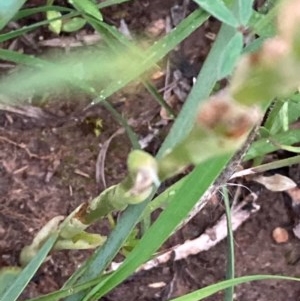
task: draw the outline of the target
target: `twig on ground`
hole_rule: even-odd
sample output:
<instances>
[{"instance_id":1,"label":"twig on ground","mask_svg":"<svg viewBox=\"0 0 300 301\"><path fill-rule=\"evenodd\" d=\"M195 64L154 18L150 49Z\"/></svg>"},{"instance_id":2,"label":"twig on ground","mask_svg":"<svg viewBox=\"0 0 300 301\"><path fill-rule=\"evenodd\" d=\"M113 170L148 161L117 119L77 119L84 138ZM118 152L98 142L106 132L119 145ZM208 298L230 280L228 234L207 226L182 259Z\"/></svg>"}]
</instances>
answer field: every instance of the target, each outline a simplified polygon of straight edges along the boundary
<instances>
[{"instance_id":1,"label":"twig on ground","mask_svg":"<svg viewBox=\"0 0 300 301\"><path fill-rule=\"evenodd\" d=\"M225 213L220 219L215 226L207 230L197 238L192 240L188 240L181 245L177 245L170 249L166 252L157 256L140 267L138 268L137 272L144 270L149 270L162 264L167 262L171 259L177 261L188 257L188 256L197 254L203 251L206 251L213 247L217 244L227 236L226 218ZM251 195L253 199L251 203L248 197L243 201L231 210L232 227L233 232L246 221L251 215L259 210L260 206L255 203L257 195L253 193ZM111 268L112 271L117 270L122 263L112 263Z\"/></svg>"},{"instance_id":2,"label":"twig on ground","mask_svg":"<svg viewBox=\"0 0 300 301\"><path fill-rule=\"evenodd\" d=\"M99 43L101 39L99 35L97 34L92 34L88 35L80 36L80 38L76 37L66 37L56 38L45 40L43 40L39 41L39 45L43 47L64 48L72 48L93 45Z\"/></svg>"},{"instance_id":3,"label":"twig on ground","mask_svg":"<svg viewBox=\"0 0 300 301\"><path fill-rule=\"evenodd\" d=\"M56 116L46 112L40 108L34 106L28 105L17 106L12 105L2 104L0 102L0 111L3 111L12 113L40 120L53 120L57 117ZM4 100L4 102L8 102L8 99L3 99L4 96L0 95L0 100Z\"/></svg>"},{"instance_id":4,"label":"twig on ground","mask_svg":"<svg viewBox=\"0 0 300 301\"><path fill-rule=\"evenodd\" d=\"M0 142L1 140L3 141L13 145L24 150L28 155L31 158L33 158L41 160L49 160L53 159L53 155L40 156L31 152L28 148L24 143L17 143L5 137L1 136L0 137Z\"/></svg>"}]
</instances>

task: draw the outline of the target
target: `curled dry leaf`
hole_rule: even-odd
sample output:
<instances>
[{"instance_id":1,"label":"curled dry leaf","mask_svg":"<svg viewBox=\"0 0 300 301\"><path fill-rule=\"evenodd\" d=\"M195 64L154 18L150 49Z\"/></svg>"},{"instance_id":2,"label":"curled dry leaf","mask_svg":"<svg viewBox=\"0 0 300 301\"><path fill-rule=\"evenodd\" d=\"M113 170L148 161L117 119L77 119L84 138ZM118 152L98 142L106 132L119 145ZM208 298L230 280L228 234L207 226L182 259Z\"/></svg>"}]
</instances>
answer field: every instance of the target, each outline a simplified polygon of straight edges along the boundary
<instances>
[{"instance_id":1,"label":"curled dry leaf","mask_svg":"<svg viewBox=\"0 0 300 301\"><path fill-rule=\"evenodd\" d=\"M296 187L297 186L295 182L289 178L285 176L278 174L274 174L276 175L265 177L267 176L262 176L260 175L253 178L253 180L265 186L268 190L276 192L283 191L285 191Z\"/></svg>"},{"instance_id":2,"label":"curled dry leaf","mask_svg":"<svg viewBox=\"0 0 300 301\"><path fill-rule=\"evenodd\" d=\"M289 237L288 233L286 229L279 227L277 227L273 230L272 235L274 240L277 244L284 243L288 241Z\"/></svg>"},{"instance_id":3,"label":"curled dry leaf","mask_svg":"<svg viewBox=\"0 0 300 301\"><path fill-rule=\"evenodd\" d=\"M292 201L292 207L293 211L297 214L299 214L300 204L300 189L297 187L290 189L285 192L288 194ZM299 227L299 235L300 233L300 225Z\"/></svg>"}]
</instances>

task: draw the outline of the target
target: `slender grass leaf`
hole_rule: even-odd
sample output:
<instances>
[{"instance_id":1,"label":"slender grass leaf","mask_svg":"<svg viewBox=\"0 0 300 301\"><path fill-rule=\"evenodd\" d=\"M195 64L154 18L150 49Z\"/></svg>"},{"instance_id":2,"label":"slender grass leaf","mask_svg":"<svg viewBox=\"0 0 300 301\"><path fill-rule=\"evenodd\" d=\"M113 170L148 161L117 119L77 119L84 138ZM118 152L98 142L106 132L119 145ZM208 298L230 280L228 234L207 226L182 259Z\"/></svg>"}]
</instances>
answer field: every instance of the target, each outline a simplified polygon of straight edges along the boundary
<instances>
[{"instance_id":1,"label":"slender grass leaf","mask_svg":"<svg viewBox=\"0 0 300 301\"><path fill-rule=\"evenodd\" d=\"M243 37L242 33L238 32L234 35L226 46L220 57L220 61L218 65L219 69L218 75L218 79L220 79L224 78L232 73L238 59L241 54L243 47Z\"/></svg>"},{"instance_id":2,"label":"slender grass leaf","mask_svg":"<svg viewBox=\"0 0 300 301\"><path fill-rule=\"evenodd\" d=\"M234 244L234 240L232 227L231 216L231 212L229 198L228 191L227 187L223 187L223 198L225 206L226 217L227 221L227 253L228 251L227 260L226 278L227 280L231 279L234 279L235 275L235 265ZM227 288L225 292L225 296L224 300L227 301L233 301L234 295L234 288L235 287L231 286Z\"/></svg>"},{"instance_id":3,"label":"slender grass leaf","mask_svg":"<svg viewBox=\"0 0 300 301\"><path fill-rule=\"evenodd\" d=\"M3 296L1 297L0 301L15 301L20 295L35 273L44 261L47 255L54 245L59 234L55 233L50 236L36 255L22 271L11 285L5 292Z\"/></svg>"},{"instance_id":4,"label":"slender grass leaf","mask_svg":"<svg viewBox=\"0 0 300 301\"><path fill-rule=\"evenodd\" d=\"M154 211L157 209L161 208L163 209L167 207L173 200L178 191L180 190L183 184L186 180L188 176L186 176L177 181L176 183L169 187L151 201L148 205L143 214L143 219L145 217L144 216L148 216Z\"/></svg>"},{"instance_id":5,"label":"slender grass leaf","mask_svg":"<svg viewBox=\"0 0 300 301\"><path fill-rule=\"evenodd\" d=\"M71 295L82 291L92 287L101 281L106 276L102 276L82 284L70 287L70 288L63 289L41 296L32 299L28 299L25 301L56 301Z\"/></svg>"},{"instance_id":6,"label":"slender grass leaf","mask_svg":"<svg viewBox=\"0 0 300 301\"><path fill-rule=\"evenodd\" d=\"M207 0L194 0L199 6L220 21L230 26L234 27L238 27L238 22L234 15L227 7L222 0L213 0L215 1Z\"/></svg>"},{"instance_id":7,"label":"slender grass leaf","mask_svg":"<svg viewBox=\"0 0 300 301\"><path fill-rule=\"evenodd\" d=\"M60 6L52 5L44 5L46 6L41 6L30 8L26 8L19 10L17 14L14 16L12 20L17 21L20 19L25 18L38 13L41 13L49 11L55 11L67 13L74 12L74 9L69 8Z\"/></svg>"},{"instance_id":8,"label":"slender grass leaf","mask_svg":"<svg viewBox=\"0 0 300 301\"><path fill-rule=\"evenodd\" d=\"M208 17L206 13L200 10L196 10L185 19L174 29L166 36L160 40L156 42L144 52L143 56L145 59L137 66L132 66L132 68L128 68L127 72L124 73L123 78L119 78L119 81L114 81L109 85L102 90L100 92L99 100L107 98L115 92L122 88L152 67L177 45L199 27ZM104 25L107 30L113 31L113 29L104 23L100 25L94 22L93 25L97 31L102 31Z\"/></svg>"},{"instance_id":9,"label":"slender grass leaf","mask_svg":"<svg viewBox=\"0 0 300 301\"><path fill-rule=\"evenodd\" d=\"M47 65L47 61L34 57L20 53L15 51L3 49L0 49L0 58L6 61L14 62L14 63L26 65L30 67L35 67L39 68L44 67Z\"/></svg>"},{"instance_id":10,"label":"slender grass leaf","mask_svg":"<svg viewBox=\"0 0 300 301\"><path fill-rule=\"evenodd\" d=\"M22 6L26 1L27 0L10 0L8 1L0 1L0 30L4 28L7 23L9 22Z\"/></svg>"},{"instance_id":11,"label":"slender grass leaf","mask_svg":"<svg viewBox=\"0 0 300 301\"><path fill-rule=\"evenodd\" d=\"M252 276L245 276L220 282L209 286L191 293L181 297L170 300L171 301L197 301L201 300L229 287L232 286L253 281L268 280L277 280L296 281L300 281L300 278L282 276L266 275L254 275Z\"/></svg>"},{"instance_id":12,"label":"slender grass leaf","mask_svg":"<svg viewBox=\"0 0 300 301\"><path fill-rule=\"evenodd\" d=\"M0 35L0 43L11 39L15 38L32 31L44 25L47 25L51 22L49 21L55 21L59 19L60 19L60 18L56 18L51 20L46 20L35 23L31 25L26 26L16 30L8 32ZM79 15L79 13L75 12L71 12L71 13L63 15L61 18L62 19L65 19L73 17Z\"/></svg>"},{"instance_id":13,"label":"slender grass leaf","mask_svg":"<svg viewBox=\"0 0 300 301\"><path fill-rule=\"evenodd\" d=\"M168 135L164 141L162 147L158 153L158 157L162 156L165 151L169 148L173 148L178 142L182 140L191 129L195 120L199 105L208 98L218 78L218 68L216 65L222 55L223 51L236 32L233 28L223 24L214 44L206 59L196 80L196 82L189 94L177 118Z\"/></svg>"},{"instance_id":14,"label":"slender grass leaf","mask_svg":"<svg viewBox=\"0 0 300 301\"><path fill-rule=\"evenodd\" d=\"M248 23L251 17L253 10L253 8L252 10L254 0L246 0L248 1L243 0L239 0L239 20L242 25L246 26Z\"/></svg>"},{"instance_id":15,"label":"slender grass leaf","mask_svg":"<svg viewBox=\"0 0 300 301\"><path fill-rule=\"evenodd\" d=\"M17 21L18 20L22 18L30 16L37 13L46 12L50 10L58 11L63 12L74 12L77 17L81 13L73 11L75 10L70 8L60 6L50 5L44 5L46 6L42 6L30 8L26 8L21 10L14 16L13 20ZM127 2L132 0L106 0L96 5L99 9Z\"/></svg>"},{"instance_id":16,"label":"slender grass leaf","mask_svg":"<svg viewBox=\"0 0 300 301\"><path fill-rule=\"evenodd\" d=\"M99 10L96 4L90 0L69 0L68 2L72 4L77 10L91 16L100 21L103 21L103 19L102 15Z\"/></svg>"}]
</instances>

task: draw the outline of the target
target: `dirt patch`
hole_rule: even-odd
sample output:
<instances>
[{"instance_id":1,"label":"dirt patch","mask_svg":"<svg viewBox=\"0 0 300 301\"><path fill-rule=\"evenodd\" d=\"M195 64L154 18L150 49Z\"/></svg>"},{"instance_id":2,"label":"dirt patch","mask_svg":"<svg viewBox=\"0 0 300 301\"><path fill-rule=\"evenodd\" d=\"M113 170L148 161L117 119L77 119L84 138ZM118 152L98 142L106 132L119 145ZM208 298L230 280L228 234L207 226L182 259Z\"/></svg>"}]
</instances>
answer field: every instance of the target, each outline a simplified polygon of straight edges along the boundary
<instances>
[{"instance_id":1,"label":"dirt patch","mask_svg":"<svg viewBox=\"0 0 300 301\"><path fill-rule=\"evenodd\" d=\"M67 123L57 124L56 120L80 113L90 100L83 97L76 101L69 97L47 102L43 108L52 116L47 122L41 123L23 115L7 112L0 112L0 266L18 265L18 256L23 246L30 243L36 232L51 218L57 215L67 215L81 203L96 196L104 187L102 182L96 183L95 176L97 158L102 145L120 127L103 106L97 106L77 123ZM236 262L236 276L256 274L273 274L295 276L300 276L300 265L294 252L299 248L299 241L292 236L291 230L295 217L291 212L283 194L264 191L260 192L258 186L253 186L253 190L259 193L260 210L238 230L235 236ZM178 262L172 262L147 272L141 272L131 277L102 300L166 300L225 279L226 256L227 244L223 242L213 249ZM92 251L65 251L53 253L38 272L24 293L21 299L31 298L60 288L69 276ZM170 14L170 8L175 5L175 1L133 1L103 11L107 21L118 26L120 18L124 19L136 36L142 36L150 22L165 17ZM143 138L148 132L149 125L154 124L159 118L160 108L140 85L115 94L110 100L126 118L132 118L135 122L134 130ZM183 43L181 50L184 57L176 55L175 63L187 78L198 71L209 50L213 37L219 26L214 20L210 20ZM300 284L281 281L262 281L245 284L236 289L236 300L289 300L293 301L300 300ZM117 183L126 174L126 158L131 146L126 134L122 134L112 141L108 151L104 170L107 186ZM217 220L223 211L222 203L209 207L169 240L164 247L166 248L198 236ZM287 244L275 244L271 235L273 229L279 226L285 227L291 236ZM168 128L167 126L147 149L155 154ZM92 230L105 234L109 233L109 224L104 220L101 224L94 225ZM101 120L103 125L100 136L95 135L95 120ZM221 293L206 300L224 300ZM152 284L162 283L155 289Z\"/></svg>"}]
</instances>

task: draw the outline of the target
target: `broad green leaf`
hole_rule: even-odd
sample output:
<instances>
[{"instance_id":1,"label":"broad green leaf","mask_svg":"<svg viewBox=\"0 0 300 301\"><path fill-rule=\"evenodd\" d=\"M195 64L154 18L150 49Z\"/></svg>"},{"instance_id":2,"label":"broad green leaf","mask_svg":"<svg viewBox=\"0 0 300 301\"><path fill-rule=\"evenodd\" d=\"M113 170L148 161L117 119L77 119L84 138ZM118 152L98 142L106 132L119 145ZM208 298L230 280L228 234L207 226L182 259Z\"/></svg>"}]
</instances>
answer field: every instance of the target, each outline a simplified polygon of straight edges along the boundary
<instances>
[{"instance_id":1,"label":"broad green leaf","mask_svg":"<svg viewBox=\"0 0 300 301\"><path fill-rule=\"evenodd\" d=\"M26 1L27 0L13 0L5 1L7 0L4 0L0 1L0 30L4 28L5 25L9 22L22 6Z\"/></svg>"},{"instance_id":2,"label":"broad green leaf","mask_svg":"<svg viewBox=\"0 0 300 301\"><path fill-rule=\"evenodd\" d=\"M232 37L232 38L226 46L220 57L220 61L218 65L219 66L218 79L220 79L224 78L232 73L238 59L239 58L243 48L243 37L242 33L238 32Z\"/></svg>"},{"instance_id":3,"label":"broad green leaf","mask_svg":"<svg viewBox=\"0 0 300 301\"><path fill-rule=\"evenodd\" d=\"M62 15L60 12L56 11L48 11L46 12L47 20L50 22L48 28L53 32L57 34L60 34L62 27L62 21L61 19ZM54 19L53 21L51 20Z\"/></svg>"},{"instance_id":4,"label":"broad green leaf","mask_svg":"<svg viewBox=\"0 0 300 301\"><path fill-rule=\"evenodd\" d=\"M250 276L245 276L220 282L209 286L198 290L181 297L170 300L171 301L198 301L210 296L231 286L237 285L253 281L266 280L277 280L296 281L300 281L300 278L282 276L266 275L252 275Z\"/></svg>"},{"instance_id":5,"label":"broad green leaf","mask_svg":"<svg viewBox=\"0 0 300 301\"><path fill-rule=\"evenodd\" d=\"M22 270L15 280L11 283L10 287L6 290L4 294L0 299L0 301L16 301L37 270L44 261L50 251L54 245L59 234L53 234L45 243L36 255L34 259Z\"/></svg>"},{"instance_id":6,"label":"broad green leaf","mask_svg":"<svg viewBox=\"0 0 300 301\"><path fill-rule=\"evenodd\" d=\"M62 29L62 31L67 32L72 32L80 30L86 24L86 20L82 18L78 17L75 17L65 22L63 22Z\"/></svg>"},{"instance_id":7,"label":"broad green leaf","mask_svg":"<svg viewBox=\"0 0 300 301\"><path fill-rule=\"evenodd\" d=\"M199 6L220 21L228 25L236 28L239 24L234 15L227 7L222 0L213 0L215 1L207 0L194 0Z\"/></svg>"},{"instance_id":8,"label":"broad green leaf","mask_svg":"<svg viewBox=\"0 0 300 301\"><path fill-rule=\"evenodd\" d=\"M242 25L246 26L248 23L251 17L253 10L253 8L252 10L254 0L239 0L239 20Z\"/></svg>"},{"instance_id":9,"label":"broad green leaf","mask_svg":"<svg viewBox=\"0 0 300 301\"><path fill-rule=\"evenodd\" d=\"M99 10L97 6L93 1L89 0L69 0L68 2L72 4L77 10L91 16L100 21L103 21L103 19L102 15Z\"/></svg>"}]
</instances>

